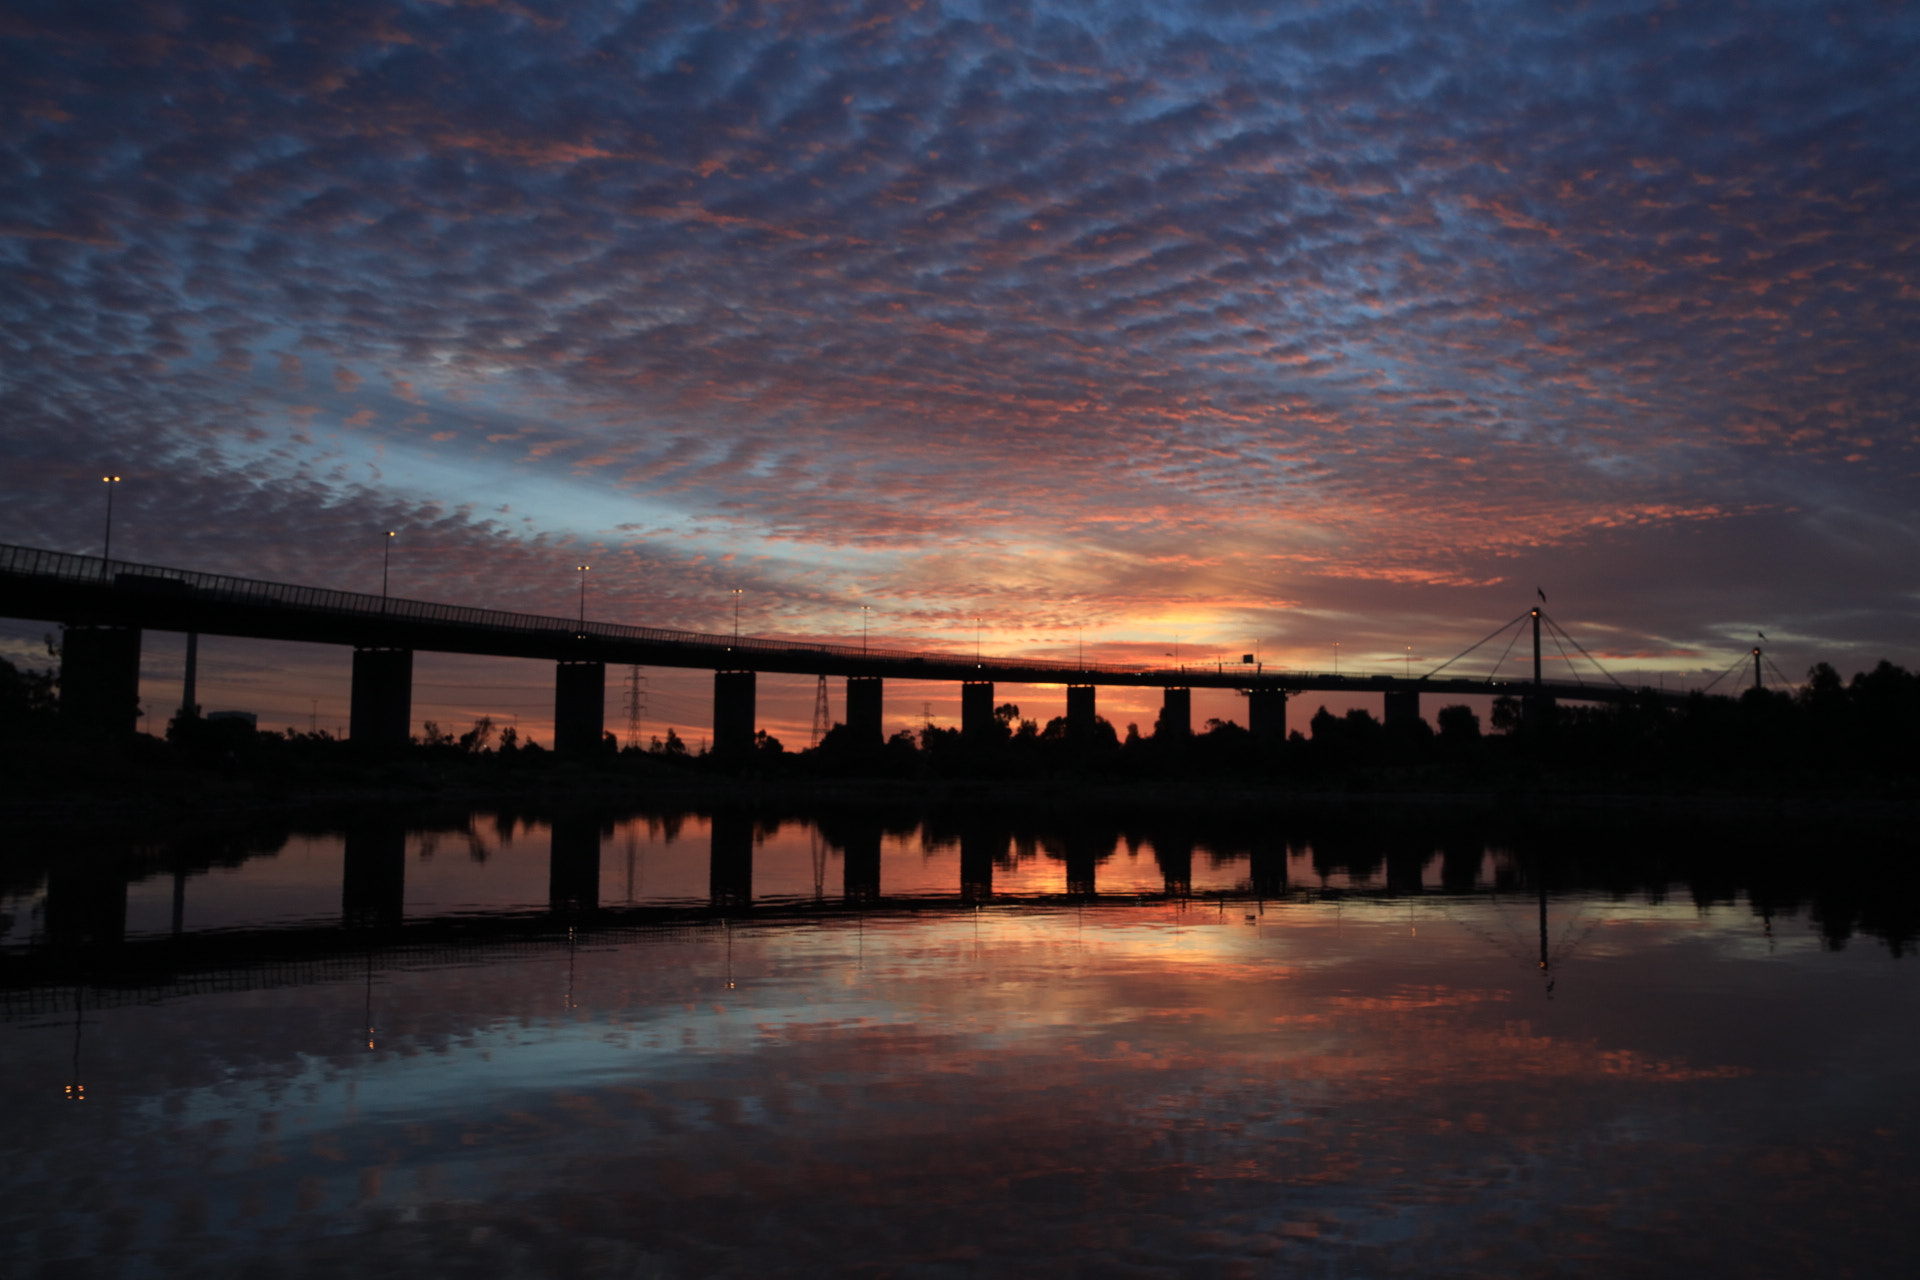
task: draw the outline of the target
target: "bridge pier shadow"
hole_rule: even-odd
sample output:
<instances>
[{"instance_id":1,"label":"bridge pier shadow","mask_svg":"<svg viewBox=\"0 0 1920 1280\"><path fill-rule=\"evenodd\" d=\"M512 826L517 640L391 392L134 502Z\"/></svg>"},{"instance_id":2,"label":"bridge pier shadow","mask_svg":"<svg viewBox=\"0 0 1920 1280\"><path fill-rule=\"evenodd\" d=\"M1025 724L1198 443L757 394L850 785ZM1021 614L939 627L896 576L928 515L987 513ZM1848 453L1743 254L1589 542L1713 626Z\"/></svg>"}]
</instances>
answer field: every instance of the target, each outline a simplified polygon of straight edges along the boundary
<instances>
[{"instance_id":1,"label":"bridge pier shadow","mask_svg":"<svg viewBox=\"0 0 1920 1280\"><path fill-rule=\"evenodd\" d=\"M1287 886L1287 852L1284 842L1276 838L1263 836L1256 839L1249 850L1249 888L1261 898L1283 896Z\"/></svg>"},{"instance_id":2,"label":"bridge pier shadow","mask_svg":"<svg viewBox=\"0 0 1920 1280\"><path fill-rule=\"evenodd\" d=\"M1103 850L1101 840L1086 832L1070 831L1063 840L1063 857L1065 865L1065 895L1075 898L1091 898L1097 895L1096 876L1097 864L1102 854L1113 847L1109 842Z\"/></svg>"},{"instance_id":3,"label":"bridge pier shadow","mask_svg":"<svg viewBox=\"0 0 1920 1280\"><path fill-rule=\"evenodd\" d=\"M1385 855L1387 891L1396 894L1418 895L1422 892L1424 868L1432 853L1431 844L1414 838L1403 837L1390 842Z\"/></svg>"},{"instance_id":4,"label":"bridge pier shadow","mask_svg":"<svg viewBox=\"0 0 1920 1280\"><path fill-rule=\"evenodd\" d=\"M1481 841L1454 837L1447 840L1442 847L1441 879L1443 890L1454 893L1471 892L1477 884L1484 858L1484 847Z\"/></svg>"},{"instance_id":5,"label":"bridge pier shadow","mask_svg":"<svg viewBox=\"0 0 1920 1280\"><path fill-rule=\"evenodd\" d=\"M125 941L128 882L125 854L89 848L55 862L47 872L44 924L46 942L58 950L101 951L118 947Z\"/></svg>"},{"instance_id":6,"label":"bridge pier shadow","mask_svg":"<svg viewBox=\"0 0 1920 1280\"><path fill-rule=\"evenodd\" d=\"M856 814L820 821L819 826L822 838L843 853L843 898L849 904L862 904L877 901L881 892L881 851L884 826L878 818Z\"/></svg>"},{"instance_id":7,"label":"bridge pier shadow","mask_svg":"<svg viewBox=\"0 0 1920 1280\"><path fill-rule=\"evenodd\" d=\"M714 814L711 822L710 875L710 900L713 907L720 909L746 909L753 903L754 822L749 814L722 811Z\"/></svg>"},{"instance_id":8,"label":"bridge pier shadow","mask_svg":"<svg viewBox=\"0 0 1920 1280\"><path fill-rule=\"evenodd\" d=\"M963 829L960 839L960 894L963 901L976 903L988 901L993 897L994 864L1005 856L1008 845L1008 834L1002 830L975 826Z\"/></svg>"},{"instance_id":9,"label":"bridge pier shadow","mask_svg":"<svg viewBox=\"0 0 1920 1280\"><path fill-rule=\"evenodd\" d=\"M404 917L406 829L399 823L352 827L345 833L342 884L342 923L348 929L398 929Z\"/></svg>"},{"instance_id":10,"label":"bridge pier shadow","mask_svg":"<svg viewBox=\"0 0 1920 1280\"><path fill-rule=\"evenodd\" d=\"M1183 899L1191 896L1193 841L1188 837L1162 833L1154 838L1154 857L1163 875L1164 892L1170 897Z\"/></svg>"},{"instance_id":11,"label":"bridge pier shadow","mask_svg":"<svg viewBox=\"0 0 1920 1280\"><path fill-rule=\"evenodd\" d=\"M549 909L555 915L576 916L592 914L599 906L600 853L602 833L599 821L592 818L566 817L553 819L550 836Z\"/></svg>"}]
</instances>

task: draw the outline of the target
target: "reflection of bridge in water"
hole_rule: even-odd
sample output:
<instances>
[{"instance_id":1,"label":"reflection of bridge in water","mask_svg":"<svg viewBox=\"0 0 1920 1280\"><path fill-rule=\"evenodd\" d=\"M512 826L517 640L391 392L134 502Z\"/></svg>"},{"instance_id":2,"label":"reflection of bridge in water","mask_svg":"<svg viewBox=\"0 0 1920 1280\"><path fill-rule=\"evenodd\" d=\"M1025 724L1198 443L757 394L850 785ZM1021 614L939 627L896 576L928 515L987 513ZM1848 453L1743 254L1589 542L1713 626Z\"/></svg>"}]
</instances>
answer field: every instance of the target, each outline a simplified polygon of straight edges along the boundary
<instances>
[{"instance_id":1,"label":"reflection of bridge in water","mask_svg":"<svg viewBox=\"0 0 1920 1280\"><path fill-rule=\"evenodd\" d=\"M706 894L641 905L609 901L602 860L619 826L606 815L560 816L520 828L541 843L515 845L514 876L536 855L544 860L546 899L482 911L408 913L409 844L425 856L431 836L474 836L482 814L439 826L368 816L331 830L338 839L338 908L286 926L184 929L190 877L280 856L292 834L200 838L178 845L61 843L0 862L17 902L21 887L45 883L41 927L27 945L0 949L0 1015L27 1016L84 1003L140 1002L173 992L262 988L365 976L374 964L436 964L690 929L999 911L1048 910L1069 906L1298 902L1351 897L1459 902L1471 897L1527 895L1544 923L1548 893L1646 894L1657 901L1684 884L1697 908L1734 903L1742 896L1763 923L1810 908L1810 920L1831 946L1843 945L1855 929L1883 939L1898 956L1920 935L1920 887L1907 860L1807 863L1804 832L1771 822L1732 836L1723 822L1703 830L1636 831L1629 842L1596 828L1564 828L1550 837L1493 841L1474 823L1366 826L1352 815L1281 824L1253 815L1168 815L1094 820L1020 811L935 814L846 809L801 820L726 809L709 814L704 853ZM756 863L783 825L806 833L840 858L838 882L827 883L824 856L812 861L812 893L757 888ZM129 934L129 887L172 874L172 930ZM684 813L629 813L625 820L660 826L660 851L675 845ZM900 838L918 832L923 864L902 863ZM914 865L941 866L946 885L912 877ZM490 818L505 840L515 820L497 813ZM1125 850L1126 869L1108 870ZM1147 847L1150 864L1132 862Z\"/></svg>"},{"instance_id":2,"label":"reflection of bridge in water","mask_svg":"<svg viewBox=\"0 0 1920 1280\"><path fill-rule=\"evenodd\" d=\"M176 857L62 850L47 863L43 927L32 943L0 957L0 1008L15 1014L68 1006L77 983L105 993L101 999L146 999L156 990L228 989L322 981L361 973L369 950L426 961L730 923L827 922L883 914L938 914L983 908L1044 909L1092 903L1217 902L1306 898L1327 893L1326 877L1360 882L1353 891L1384 895L1418 892L1468 893L1484 887L1490 849L1482 840L1414 840L1397 849L1363 841L1366 850L1342 851L1337 842L1311 851L1312 882L1290 883L1288 864L1309 855L1305 842L1255 834L1207 838L1174 821L1146 833L1159 884L1100 892L1101 865L1142 843L1141 831L1072 823L1040 830L1012 820L962 820L930 836L944 849L957 845L957 876L945 891L890 892L883 880L883 845L902 825L875 813L853 812L818 818L812 834L841 861L838 883L826 884L816 861L815 894L756 894L756 850L770 825L750 812L724 810L711 814L706 853L708 889L705 901L647 905L609 903L603 890L602 859L616 828L599 816L554 818L547 834L547 902L541 906L410 917L405 904L410 835L422 829L399 821L362 821L342 831L338 915L333 921L195 931L183 928L190 869ZM128 935L128 886L172 870L172 929L164 934ZM1013 894L995 887L1023 850L1037 851L1051 870L1046 887L1026 876ZM1195 856L1234 869L1230 883L1194 891ZM255 846L254 857L271 857L279 850Z\"/></svg>"},{"instance_id":3,"label":"reflection of bridge in water","mask_svg":"<svg viewBox=\"0 0 1920 1280\"><path fill-rule=\"evenodd\" d=\"M131 733L137 722L140 640L142 629L354 646L349 736L374 745L404 744L411 728L412 653L420 650L555 661L555 746L566 752L597 749L604 729L605 667L609 663L713 670L713 749L723 755L751 750L758 672L845 677L845 722L853 745L880 746L885 679L960 682L963 735L982 741L994 731L995 682L1066 686L1065 720L1070 738L1093 732L1099 685L1162 688L1161 733L1190 735L1192 688L1234 689L1248 698L1248 728L1257 742L1285 739L1287 698L1306 691L1380 694L1387 724L1420 719L1422 698L1509 694L1534 701L1680 701L1682 693L1622 684L1593 664L1596 681L1545 678L1543 634L1576 675L1573 652L1592 658L1537 608L1493 634L1532 624L1532 679L1495 679L1513 644L1485 678L1443 675L1456 659L1422 677L1276 670L1254 661L1158 666L908 651L747 636L705 634L600 622L577 618L537 616L292 585L0 545L0 615L62 622L66 628L61 671L63 712L104 730ZM192 703L194 645L189 644L186 705Z\"/></svg>"}]
</instances>

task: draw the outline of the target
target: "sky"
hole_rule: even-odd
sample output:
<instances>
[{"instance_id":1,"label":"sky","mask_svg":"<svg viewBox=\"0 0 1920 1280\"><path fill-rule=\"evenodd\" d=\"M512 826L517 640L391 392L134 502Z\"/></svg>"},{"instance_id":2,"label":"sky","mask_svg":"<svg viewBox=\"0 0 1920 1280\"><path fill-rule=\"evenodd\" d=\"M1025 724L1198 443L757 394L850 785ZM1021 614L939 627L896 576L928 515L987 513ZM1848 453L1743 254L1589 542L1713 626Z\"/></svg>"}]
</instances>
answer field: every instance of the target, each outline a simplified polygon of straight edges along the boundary
<instances>
[{"instance_id":1,"label":"sky","mask_svg":"<svg viewBox=\"0 0 1920 1280\"><path fill-rule=\"evenodd\" d=\"M1920 218L1920 13L1900 3L1239 4L13 3L0 21L0 542L99 553L111 472L116 557L374 591L391 528L395 594L559 614L574 609L581 562L597 618L696 629L760 633L937 645L1056 657L1238 657L1315 670L1437 665L1535 601L1622 676L1703 683L1764 633L1780 671L1920 662ZM346 655L218 641L204 676L282 717L345 699ZM522 686L531 723L550 679L526 664L437 663L446 686ZM703 677L648 673L683 728L705 722ZM790 736L811 714L810 680L762 694ZM5 623L4 657L35 661L48 619ZM155 695L176 666L177 638L149 637ZM889 713L919 719L934 690L890 695ZM485 708L462 695L438 713L455 720Z\"/></svg>"}]
</instances>

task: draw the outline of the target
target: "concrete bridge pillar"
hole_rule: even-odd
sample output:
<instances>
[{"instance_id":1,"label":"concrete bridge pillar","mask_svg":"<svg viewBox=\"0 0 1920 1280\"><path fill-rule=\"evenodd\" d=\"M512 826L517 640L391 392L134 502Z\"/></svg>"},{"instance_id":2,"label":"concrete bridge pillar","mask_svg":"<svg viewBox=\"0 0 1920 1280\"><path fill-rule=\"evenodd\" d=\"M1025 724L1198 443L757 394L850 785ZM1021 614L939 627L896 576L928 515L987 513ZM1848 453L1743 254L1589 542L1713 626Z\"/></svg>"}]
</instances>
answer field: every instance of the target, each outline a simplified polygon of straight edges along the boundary
<instances>
[{"instance_id":1,"label":"concrete bridge pillar","mask_svg":"<svg viewBox=\"0 0 1920 1280\"><path fill-rule=\"evenodd\" d=\"M1069 685L1067 691L1067 736L1070 741L1086 742L1091 740L1094 732L1096 716L1096 685Z\"/></svg>"},{"instance_id":2,"label":"concrete bridge pillar","mask_svg":"<svg viewBox=\"0 0 1920 1280\"><path fill-rule=\"evenodd\" d=\"M1192 736L1191 689L1168 687L1163 690L1163 706L1154 736L1172 739L1186 739Z\"/></svg>"},{"instance_id":3,"label":"concrete bridge pillar","mask_svg":"<svg viewBox=\"0 0 1920 1280\"><path fill-rule=\"evenodd\" d=\"M342 920L346 928L397 929L403 922L406 843L404 826L397 823L384 823L374 826L354 827L345 832L342 884Z\"/></svg>"},{"instance_id":4,"label":"concrete bridge pillar","mask_svg":"<svg viewBox=\"0 0 1920 1280\"><path fill-rule=\"evenodd\" d=\"M550 834L549 909L554 915L578 915L594 912L599 906L600 854L602 835L598 821L591 818L568 817L554 819Z\"/></svg>"},{"instance_id":5,"label":"concrete bridge pillar","mask_svg":"<svg viewBox=\"0 0 1920 1280\"><path fill-rule=\"evenodd\" d=\"M736 759L746 758L751 752L754 742L756 677L754 671L716 671L714 680L713 753L717 756Z\"/></svg>"},{"instance_id":6,"label":"concrete bridge pillar","mask_svg":"<svg viewBox=\"0 0 1920 1280\"><path fill-rule=\"evenodd\" d=\"M554 747L558 753L579 756L592 755L599 751L604 731L605 683L605 664L597 661L561 661L556 666Z\"/></svg>"},{"instance_id":7,"label":"concrete bridge pillar","mask_svg":"<svg viewBox=\"0 0 1920 1280\"><path fill-rule=\"evenodd\" d=\"M883 680L879 677L850 677L846 681L846 724L854 746L864 750L876 750L884 745L883 710Z\"/></svg>"},{"instance_id":8,"label":"concrete bridge pillar","mask_svg":"<svg viewBox=\"0 0 1920 1280\"><path fill-rule=\"evenodd\" d=\"M714 813L711 823L710 872L710 901L715 908L747 908L752 902L754 838L754 824L750 815L723 811Z\"/></svg>"},{"instance_id":9,"label":"concrete bridge pillar","mask_svg":"<svg viewBox=\"0 0 1920 1280\"><path fill-rule=\"evenodd\" d=\"M1269 687L1249 689L1249 730L1256 745L1265 746L1277 745L1285 741L1287 735L1286 716L1287 694L1285 690Z\"/></svg>"},{"instance_id":10,"label":"concrete bridge pillar","mask_svg":"<svg viewBox=\"0 0 1920 1280\"><path fill-rule=\"evenodd\" d=\"M409 649L377 648L356 648L353 658L349 729L349 739L358 747L377 750L395 750L406 746L410 739L411 691L413 652Z\"/></svg>"},{"instance_id":11,"label":"concrete bridge pillar","mask_svg":"<svg viewBox=\"0 0 1920 1280\"><path fill-rule=\"evenodd\" d=\"M1390 727L1420 720L1420 695L1418 690L1404 690L1390 690L1384 693L1384 723Z\"/></svg>"},{"instance_id":12,"label":"concrete bridge pillar","mask_svg":"<svg viewBox=\"0 0 1920 1280\"><path fill-rule=\"evenodd\" d=\"M140 628L69 626L63 632L60 673L60 710L64 719L84 730L105 735L122 736L134 734L139 721Z\"/></svg>"},{"instance_id":13,"label":"concrete bridge pillar","mask_svg":"<svg viewBox=\"0 0 1920 1280\"><path fill-rule=\"evenodd\" d=\"M962 684L962 738L969 743L983 743L991 740L994 723L994 684L988 681L969 681Z\"/></svg>"}]
</instances>

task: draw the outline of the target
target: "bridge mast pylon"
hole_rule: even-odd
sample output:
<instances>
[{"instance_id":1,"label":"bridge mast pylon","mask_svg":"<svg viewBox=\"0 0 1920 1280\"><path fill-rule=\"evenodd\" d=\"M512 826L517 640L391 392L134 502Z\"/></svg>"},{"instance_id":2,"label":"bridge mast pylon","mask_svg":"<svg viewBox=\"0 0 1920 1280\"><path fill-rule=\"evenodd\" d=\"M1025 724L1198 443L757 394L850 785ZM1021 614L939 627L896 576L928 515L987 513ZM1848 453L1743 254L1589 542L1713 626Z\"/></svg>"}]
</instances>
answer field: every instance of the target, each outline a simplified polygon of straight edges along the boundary
<instances>
[{"instance_id":1,"label":"bridge mast pylon","mask_svg":"<svg viewBox=\"0 0 1920 1280\"><path fill-rule=\"evenodd\" d=\"M1538 697L1543 680L1542 671L1541 629L1542 611L1538 606L1531 609L1533 654L1533 683L1535 687L1535 696Z\"/></svg>"}]
</instances>

